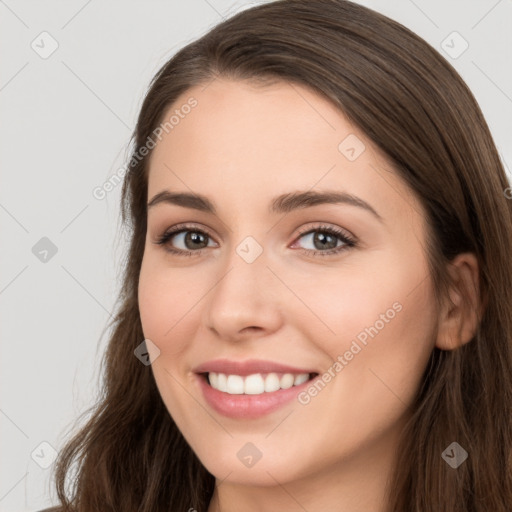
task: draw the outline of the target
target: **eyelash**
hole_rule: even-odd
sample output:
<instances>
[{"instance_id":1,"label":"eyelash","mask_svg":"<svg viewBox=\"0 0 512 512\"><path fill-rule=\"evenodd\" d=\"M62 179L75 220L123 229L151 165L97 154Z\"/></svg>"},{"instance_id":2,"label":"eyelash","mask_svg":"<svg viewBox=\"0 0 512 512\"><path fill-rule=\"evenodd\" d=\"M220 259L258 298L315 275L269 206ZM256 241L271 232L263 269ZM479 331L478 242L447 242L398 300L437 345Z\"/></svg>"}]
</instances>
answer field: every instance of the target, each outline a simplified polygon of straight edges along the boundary
<instances>
[{"instance_id":1,"label":"eyelash","mask_svg":"<svg viewBox=\"0 0 512 512\"><path fill-rule=\"evenodd\" d=\"M314 228L308 228L300 232L297 240L308 234L316 232L321 232L339 238L345 245L336 248L323 251L307 249L297 249L305 254L317 256L327 256L341 253L343 251L357 246L356 241L346 233L336 228L322 225ZM174 235L188 231L205 235L209 238L213 238L207 231L185 224L179 224L158 237L154 244L165 246L165 250L173 254L180 256L185 256L200 255L204 249L195 250L195 251L176 249L166 245Z\"/></svg>"}]
</instances>

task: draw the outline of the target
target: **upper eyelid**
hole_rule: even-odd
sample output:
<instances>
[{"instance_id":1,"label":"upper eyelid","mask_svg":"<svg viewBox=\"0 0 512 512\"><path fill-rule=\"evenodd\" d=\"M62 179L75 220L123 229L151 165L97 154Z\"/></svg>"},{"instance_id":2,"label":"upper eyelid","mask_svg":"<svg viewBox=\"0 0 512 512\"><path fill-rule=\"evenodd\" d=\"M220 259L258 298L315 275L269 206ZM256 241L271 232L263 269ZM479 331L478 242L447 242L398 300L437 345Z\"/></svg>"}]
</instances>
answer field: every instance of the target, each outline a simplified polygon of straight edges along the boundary
<instances>
[{"instance_id":1,"label":"upper eyelid","mask_svg":"<svg viewBox=\"0 0 512 512\"><path fill-rule=\"evenodd\" d=\"M169 233L173 235L179 234L180 232L187 231L194 231L194 230L203 232L212 238L214 237L209 229L204 227L200 225L188 225L185 223L180 223L167 229L162 233Z\"/></svg>"},{"instance_id":2,"label":"upper eyelid","mask_svg":"<svg viewBox=\"0 0 512 512\"><path fill-rule=\"evenodd\" d=\"M301 228L298 233L299 237L313 231L330 230L340 231L346 236L354 239L358 238L348 230L340 226L329 225L329 223L321 222L316 226L310 226L305 228Z\"/></svg>"}]
</instances>

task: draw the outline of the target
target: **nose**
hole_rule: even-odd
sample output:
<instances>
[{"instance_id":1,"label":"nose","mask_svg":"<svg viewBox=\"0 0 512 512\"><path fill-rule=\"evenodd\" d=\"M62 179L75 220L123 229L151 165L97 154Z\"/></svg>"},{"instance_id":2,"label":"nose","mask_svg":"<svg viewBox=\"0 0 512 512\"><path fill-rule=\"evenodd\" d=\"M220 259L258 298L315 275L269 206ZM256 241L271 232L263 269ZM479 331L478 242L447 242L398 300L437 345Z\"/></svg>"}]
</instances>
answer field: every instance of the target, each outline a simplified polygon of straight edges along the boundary
<instances>
[{"instance_id":1,"label":"nose","mask_svg":"<svg viewBox=\"0 0 512 512\"><path fill-rule=\"evenodd\" d=\"M219 338L232 342L250 338L266 336L278 330L282 323L282 303L286 289L267 266L268 262L264 251L255 261L249 262L243 259L234 249L219 268L213 288L209 294L204 313L204 322L209 331Z\"/></svg>"}]
</instances>

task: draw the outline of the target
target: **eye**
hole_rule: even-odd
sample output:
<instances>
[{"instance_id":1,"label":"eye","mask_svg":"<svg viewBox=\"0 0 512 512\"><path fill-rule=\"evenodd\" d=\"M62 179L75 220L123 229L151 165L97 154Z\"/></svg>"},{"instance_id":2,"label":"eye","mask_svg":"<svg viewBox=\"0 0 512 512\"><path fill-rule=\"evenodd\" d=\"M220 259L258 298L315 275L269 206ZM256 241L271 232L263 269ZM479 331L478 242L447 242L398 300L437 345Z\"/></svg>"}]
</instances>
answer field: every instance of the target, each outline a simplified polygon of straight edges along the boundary
<instances>
[{"instance_id":1,"label":"eye","mask_svg":"<svg viewBox=\"0 0 512 512\"><path fill-rule=\"evenodd\" d=\"M190 256L200 254L203 248L208 247L208 240L211 238L208 232L205 231L196 227L183 224L180 224L168 230L156 240L155 244L165 246L165 250L171 253L186 256ZM171 239L176 245L177 243L185 247L177 249L171 246Z\"/></svg>"},{"instance_id":2,"label":"eye","mask_svg":"<svg viewBox=\"0 0 512 512\"><path fill-rule=\"evenodd\" d=\"M356 246L356 240L347 233L337 228L326 226L319 226L301 232L301 236L297 240L303 239L307 241L311 248L301 248L301 251L307 254L315 256L318 255L323 256L337 254L343 251ZM341 246L337 243L341 241Z\"/></svg>"},{"instance_id":3,"label":"eye","mask_svg":"<svg viewBox=\"0 0 512 512\"><path fill-rule=\"evenodd\" d=\"M200 255L204 249L210 246L211 236L208 232L195 226L183 224L179 224L168 230L162 235L158 237L154 243L164 246L167 252L181 256L185 256ZM314 248L300 248L301 251L309 255L317 256L318 255L323 256L337 254L343 251L356 246L356 240L347 233L337 228L322 225L301 231L298 240L304 239ZM177 244L182 246L182 248L177 248L173 246Z\"/></svg>"}]
</instances>

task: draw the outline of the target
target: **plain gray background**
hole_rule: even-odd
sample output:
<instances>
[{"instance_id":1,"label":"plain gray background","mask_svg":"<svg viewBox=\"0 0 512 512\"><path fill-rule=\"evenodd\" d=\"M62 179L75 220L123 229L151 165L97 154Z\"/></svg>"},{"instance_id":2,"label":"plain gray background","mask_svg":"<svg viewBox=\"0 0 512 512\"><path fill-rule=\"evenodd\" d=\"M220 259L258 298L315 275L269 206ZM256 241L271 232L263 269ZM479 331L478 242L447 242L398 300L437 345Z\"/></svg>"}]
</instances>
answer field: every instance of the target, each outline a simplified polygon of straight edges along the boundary
<instances>
[{"instance_id":1,"label":"plain gray background","mask_svg":"<svg viewBox=\"0 0 512 512\"><path fill-rule=\"evenodd\" d=\"M34 511L53 504L49 489L53 447L58 452L73 421L92 404L101 378L98 369L108 336L101 336L112 310L119 284L119 265L127 244L118 224L120 185L99 201L91 193L123 165L128 143L145 90L152 76L176 51L234 12L259 2L217 0L165 1L40 1L0 0L1 73L0 77L2 186L0 190L0 216L2 239L0 289L2 355L0 417L1 438L0 511ZM454 65L473 92L483 110L508 173L512 166L512 0L392 0L357 2L388 15L422 36ZM450 56L442 47L448 43L452 47ZM58 43L55 53L45 55Z\"/></svg>"}]
</instances>

